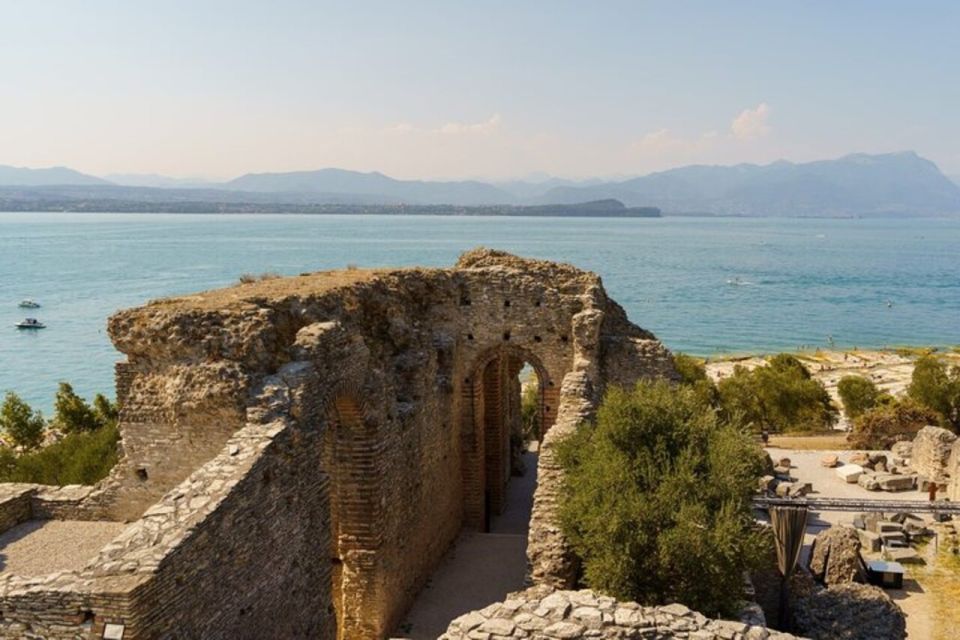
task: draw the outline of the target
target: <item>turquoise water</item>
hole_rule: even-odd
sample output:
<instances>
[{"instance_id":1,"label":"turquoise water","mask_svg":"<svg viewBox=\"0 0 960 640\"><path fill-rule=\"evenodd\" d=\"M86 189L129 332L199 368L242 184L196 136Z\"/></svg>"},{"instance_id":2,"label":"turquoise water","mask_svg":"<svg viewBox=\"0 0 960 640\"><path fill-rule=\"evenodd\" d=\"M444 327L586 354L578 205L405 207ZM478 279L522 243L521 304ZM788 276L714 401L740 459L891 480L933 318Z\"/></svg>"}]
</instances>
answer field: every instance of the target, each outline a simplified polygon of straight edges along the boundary
<instances>
[{"instance_id":1,"label":"turquoise water","mask_svg":"<svg viewBox=\"0 0 960 640\"><path fill-rule=\"evenodd\" d=\"M446 217L0 213L0 391L14 390L39 407L49 409L57 381L69 379L82 394L113 390L113 362L118 358L105 333L106 318L116 309L138 305L152 298L231 284L244 272L274 271L289 274L356 264L362 266L451 265L464 250L481 244L533 257L566 261L600 273L610 294L623 305L634 322L655 332L670 348L703 355L724 352L791 350L801 345L826 346L831 335L837 346L934 345L960 344L960 220L817 220L672 218L650 219L573 219ZM12 325L27 315L37 315L49 328L38 332L18 331ZM34 312L17 308L17 302L29 296L44 304Z\"/></svg>"}]
</instances>

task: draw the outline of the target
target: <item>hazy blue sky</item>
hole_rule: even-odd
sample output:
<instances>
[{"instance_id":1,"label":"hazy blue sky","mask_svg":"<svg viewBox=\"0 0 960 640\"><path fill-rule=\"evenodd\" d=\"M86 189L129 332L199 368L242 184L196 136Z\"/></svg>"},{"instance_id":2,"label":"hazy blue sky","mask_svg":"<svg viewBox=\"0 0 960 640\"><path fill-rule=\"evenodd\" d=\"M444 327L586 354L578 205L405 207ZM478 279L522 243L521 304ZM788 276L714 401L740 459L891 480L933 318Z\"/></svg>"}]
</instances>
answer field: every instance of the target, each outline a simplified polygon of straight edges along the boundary
<instances>
[{"instance_id":1,"label":"hazy blue sky","mask_svg":"<svg viewBox=\"0 0 960 640\"><path fill-rule=\"evenodd\" d=\"M0 163L27 166L67 165L89 173L154 172L180 176L229 177L249 171L276 171L330 166L381 171L399 177L510 177L541 171L566 176L639 174L680 164L819 159L855 151L878 152L913 149L938 163L947 173L960 174L960 1L691 2L414 2L198 1L0 0Z\"/></svg>"}]
</instances>

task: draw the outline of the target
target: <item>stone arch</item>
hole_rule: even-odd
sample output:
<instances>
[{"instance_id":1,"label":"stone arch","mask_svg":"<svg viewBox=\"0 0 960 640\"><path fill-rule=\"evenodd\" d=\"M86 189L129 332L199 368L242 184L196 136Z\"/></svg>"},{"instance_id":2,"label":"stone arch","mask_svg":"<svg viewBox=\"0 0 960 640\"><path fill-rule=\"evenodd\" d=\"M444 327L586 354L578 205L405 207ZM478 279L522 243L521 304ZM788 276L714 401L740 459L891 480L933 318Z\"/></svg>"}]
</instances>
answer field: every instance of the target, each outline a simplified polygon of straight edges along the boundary
<instances>
[{"instance_id":1,"label":"stone arch","mask_svg":"<svg viewBox=\"0 0 960 640\"><path fill-rule=\"evenodd\" d=\"M330 517L331 567L330 575L332 611L336 619L336 640L375 640L383 635L382 623L386 615L377 593L378 569L378 553L381 546L382 518L380 498L382 463L381 436L375 422L369 420L362 404L355 394L341 391L328 402L321 464L329 479L327 490Z\"/></svg>"},{"instance_id":2,"label":"stone arch","mask_svg":"<svg viewBox=\"0 0 960 640\"><path fill-rule=\"evenodd\" d=\"M529 350L515 345L499 345L482 352L476 359L462 385L461 410L461 461L464 503L464 527L477 530L488 530L491 516L498 514L504 508L505 490L510 471L510 425L512 420L519 419L519 384L516 378L524 365L529 364L535 371L539 382L540 428L539 440L555 419L559 391L539 356Z\"/></svg>"}]
</instances>

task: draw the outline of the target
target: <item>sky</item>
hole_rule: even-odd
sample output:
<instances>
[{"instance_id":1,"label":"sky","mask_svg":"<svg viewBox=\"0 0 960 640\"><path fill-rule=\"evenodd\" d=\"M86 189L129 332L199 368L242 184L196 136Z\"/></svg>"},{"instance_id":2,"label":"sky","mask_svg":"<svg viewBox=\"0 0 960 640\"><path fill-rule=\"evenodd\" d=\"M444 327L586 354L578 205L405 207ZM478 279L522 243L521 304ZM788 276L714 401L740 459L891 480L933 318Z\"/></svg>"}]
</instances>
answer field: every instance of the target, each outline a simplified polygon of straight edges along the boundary
<instances>
[{"instance_id":1,"label":"sky","mask_svg":"<svg viewBox=\"0 0 960 640\"><path fill-rule=\"evenodd\" d=\"M875 153L913 150L937 163L945 173L960 176L960 1L666 1L662 2L468 1L417 2L222 1L0 0L0 164L34 167L65 165L90 174L145 173L224 180L244 173L333 167L380 172L399 178L527 178L547 174L571 178L633 176L686 164L816 160L857 152Z\"/></svg>"}]
</instances>

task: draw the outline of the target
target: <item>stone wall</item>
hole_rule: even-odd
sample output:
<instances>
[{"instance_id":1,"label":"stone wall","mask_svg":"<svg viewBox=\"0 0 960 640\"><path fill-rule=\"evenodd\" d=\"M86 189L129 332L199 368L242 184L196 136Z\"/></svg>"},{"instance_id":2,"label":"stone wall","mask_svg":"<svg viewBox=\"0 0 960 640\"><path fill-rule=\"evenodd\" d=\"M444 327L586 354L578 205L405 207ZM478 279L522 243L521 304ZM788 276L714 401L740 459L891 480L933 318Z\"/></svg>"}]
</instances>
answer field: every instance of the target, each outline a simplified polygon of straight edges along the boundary
<instances>
[{"instance_id":1,"label":"stone wall","mask_svg":"<svg viewBox=\"0 0 960 640\"><path fill-rule=\"evenodd\" d=\"M924 477L939 482L946 482L948 478L948 464L953 446L957 439L956 435L949 430L933 426L928 426L921 429L914 438L911 454L911 466Z\"/></svg>"},{"instance_id":2,"label":"stone wall","mask_svg":"<svg viewBox=\"0 0 960 640\"><path fill-rule=\"evenodd\" d=\"M507 600L467 614L454 620L440 640L493 640L501 638L528 638L532 640L561 640L585 638L609 639L636 638L719 640L796 640L795 636L771 631L761 626L752 626L738 621L712 620L680 604L657 607L644 607L632 602L618 602L615 598L599 595L589 590L571 591L554 591L540 587L509 595Z\"/></svg>"},{"instance_id":3,"label":"stone wall","mask_svg":"<svg viewBox=\"0 0 960 640\"><path fill-rule=\"evenodd\" d=\"M122 456L111 476L95 488L31 489L26 495L31 517L123 520L132 523L83 570L37 580L13 577L0 584L0 637L100 637L105 623L124 625L125 640L161 637L250 637L383 638L392 630L462 528L479 528L502 505L502 487L509 474L509 436L516 413L516 374L524 363L535 368L540 382L543 437L528 552L533 582L567 586L576 574L576 562L556 524L555 507L562 476L553 454L556 443L591 416L606 386L653 376L674 377L670 355L651 334L631 324L620 307L606 297L599 276L572 267L478 249L464 255L453 269L331 272L271 280L154 303L114 315L109 324L111 338L127 359L117 367ZM8 507L11 522L25 516L15 500Z\"/></svg>"}]
</instances>

